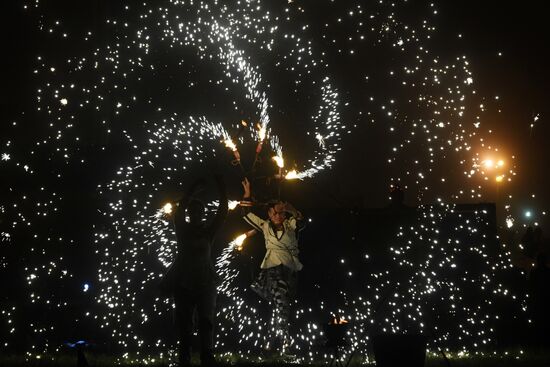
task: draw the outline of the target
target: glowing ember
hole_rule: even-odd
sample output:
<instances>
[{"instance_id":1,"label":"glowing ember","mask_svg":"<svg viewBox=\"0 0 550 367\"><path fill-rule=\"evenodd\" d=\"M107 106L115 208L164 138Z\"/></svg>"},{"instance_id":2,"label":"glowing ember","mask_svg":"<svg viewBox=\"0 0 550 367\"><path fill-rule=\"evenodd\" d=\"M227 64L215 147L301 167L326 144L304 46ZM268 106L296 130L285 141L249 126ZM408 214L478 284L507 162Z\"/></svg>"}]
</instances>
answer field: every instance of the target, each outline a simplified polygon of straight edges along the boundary
<instances>
[{"instance_id":1,"label":"glowing ember","mask_svg":"<svg viewBox=\"0 0 550 367\"><path fill-rule=\"evenodd\" d=\"M224 142L225 146L235 152L236 150L237 152L237 147L235 143L230 139L226 139Z\"/></svg>"},{"instance_id":2,"label":"glowing ember","mask_svg":"<svg viewBox=\"0 0 550 367\"><path fill-rule=\"evenodd\" d=\"M240 203L240 202L235 200L232 200L228 201L228 209L230 210L234 210Z\"/></svg>"},{"instance_id":3,"label":"glowing ember","mask_svg":"<svg viewBox=\"0 0 550 367\"><path fill-rule=\"evenodd\" d=\"M284 168L284 160L282 156L282 155L280 156L273 156L272 158L275 162L278 167L280 168Z\"/></svg>"},{"instance_id":4,"label":"glowing ember","mask_svg":"<svg viewBox=\"0 0 550 367\"><path fill-rule=\"evenodd\" d=\"M171 214L173 210L173 206L172 203L166 203L163 207L163 209L162 209L165 215L166 214Z\"/></svg>"},{"instance_id":5,"label":"glowing ember","mask_svg":"<svg viewBox=\"0 0 550 367\"><path fill-rule=\"evenodd\" d=\"M266 134L266 126L263 126L259 125L259 129L258 134L260 142L261 141L265 140Z\"/></svg>"},{"instance_id":6,"label":"glowing ember","mask_svg":"<svg viewBox=\"0 0 550 367\"><path fill-rule=\"evenodd\" d=\"M286 174L285 179L290 180L298 179L300 178L296 170L291 170Z\"/></svg>"}]
</instances>

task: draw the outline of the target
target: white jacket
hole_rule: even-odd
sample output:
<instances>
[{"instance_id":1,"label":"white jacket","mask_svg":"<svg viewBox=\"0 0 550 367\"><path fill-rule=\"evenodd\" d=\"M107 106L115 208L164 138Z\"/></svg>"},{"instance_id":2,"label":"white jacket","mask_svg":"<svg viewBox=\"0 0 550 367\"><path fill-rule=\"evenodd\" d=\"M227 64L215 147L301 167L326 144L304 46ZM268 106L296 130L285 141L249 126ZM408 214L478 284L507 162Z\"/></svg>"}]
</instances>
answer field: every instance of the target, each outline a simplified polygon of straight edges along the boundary
<instances>
[{"instance_id":1,"label":"white jacket","mask_svg":"<svg viewBox=\"0 0 550 367\"><path fill-rule=\"evenodd\" d=\"M263 233L265 239L266 251L261 267L263 269L271 268L279 265L283 265L295 271L300 271L303 267L298 257L299 251L298 246L298 242L296 234L297 228L297 220L293 217L283 220L283 231L275 231L269 220L265 220L250 212L244 216L245 221L257 230Z\"/></svg>"}]
</instances>

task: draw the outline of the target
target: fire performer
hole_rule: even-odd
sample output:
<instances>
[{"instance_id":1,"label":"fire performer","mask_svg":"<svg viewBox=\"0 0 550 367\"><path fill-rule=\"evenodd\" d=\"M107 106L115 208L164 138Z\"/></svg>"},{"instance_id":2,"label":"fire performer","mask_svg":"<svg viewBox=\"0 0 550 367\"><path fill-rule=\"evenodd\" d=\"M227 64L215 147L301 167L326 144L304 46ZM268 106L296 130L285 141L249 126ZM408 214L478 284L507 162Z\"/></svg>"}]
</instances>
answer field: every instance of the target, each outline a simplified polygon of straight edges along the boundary
<instances>
[{"instance_id":1,"label":"fire performer","mask_svg":"<svg viewBox=\"0 0 550 367\"><path fill-rule=\"evenodd\" d=\"M298 257L299 254L297 232L303 228L303 215L289 203L278 201L274 201L268 205L268 212L269 220L265 220L252 213L247 206L243 206L244 216L245 221L264 235L266 250L258 279L250 286L258 295L271 303L273 310L271 323L273 335L272 341L275 348L280 347L279 352L284 355L290 343L289 330L289 316L291 300L294 296L298 271L303 267ZM251 201L251 192L249 180L245 178L242 183L244 190L243 202ZM268 344L267 349L274 348Z\"/></svg>"},{"instance_id":2,"label":"fire performer","mask_svg":"<svg viewBox=\"0 0 550 367\"><path fill-rule=\"evenodd\" d=\"M179 352L178 357L180 366L190 366L191 350L191 341L193 329L193 317L196 310L198 317L198 326L201 343L201 365L210 365L214 364L213 345L215 306L216 297L215 270L211 256L211 248L215 235L221 227L226 216L228 209L226 190L222 177L217 175L215 179L218 190L220 202L213 222L208 225L203 221L205 210L204 204L193 196L199 187L204 185L204 180L200 179L194 182L177 206L174 213L174 223L178 248L176 260L164 278L162 286L166 291L174 296L176 311L176 319L179 329ZM186 222L186 213L190 221Z\"/></svg>"}]
</instances>

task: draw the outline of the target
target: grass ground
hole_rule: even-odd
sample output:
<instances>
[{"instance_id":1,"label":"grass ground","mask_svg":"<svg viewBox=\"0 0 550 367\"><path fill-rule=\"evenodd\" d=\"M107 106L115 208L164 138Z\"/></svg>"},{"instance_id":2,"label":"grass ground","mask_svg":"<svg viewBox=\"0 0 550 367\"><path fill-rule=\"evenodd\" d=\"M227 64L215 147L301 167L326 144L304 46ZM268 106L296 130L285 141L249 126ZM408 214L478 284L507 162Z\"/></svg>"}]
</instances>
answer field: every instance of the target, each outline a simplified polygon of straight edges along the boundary
<instances>
[{"instance_id":1,"label":"grass ground","mask_svg":"<svg viewBox=\"0 0 550 367\"><path fill-rule=\"evenodd\" d=\"M429 355L426 360L425 367L525 367L550 367L550 350L538 349L512 351L507 353L476 355L457 357L450 356L448 362L438 355ZM60 355L43 356L39 359L27 359L21 356L0 356L0 366L5 367L77 367L77 361L76 354L58 354ZM159 360L145 364L118 362L115 357L104 355L95 355L87 352L86 357L90 367L109 367L120 366L124 367L167 366L171 365L168 360ZM260 366L265 367L295 367L296 363L286 363L274 360L268 360L261 363L255 363L239 361L220 363L221 367L237 366L252 367ZM355 358L348 367L365 366L376 366L375 362L367 363L361 358ZM307 366L313 367L328 366L329 361L321 361ZM198 360L193 360L194 364L198 366Z\"/></svg>"}]
</instances>

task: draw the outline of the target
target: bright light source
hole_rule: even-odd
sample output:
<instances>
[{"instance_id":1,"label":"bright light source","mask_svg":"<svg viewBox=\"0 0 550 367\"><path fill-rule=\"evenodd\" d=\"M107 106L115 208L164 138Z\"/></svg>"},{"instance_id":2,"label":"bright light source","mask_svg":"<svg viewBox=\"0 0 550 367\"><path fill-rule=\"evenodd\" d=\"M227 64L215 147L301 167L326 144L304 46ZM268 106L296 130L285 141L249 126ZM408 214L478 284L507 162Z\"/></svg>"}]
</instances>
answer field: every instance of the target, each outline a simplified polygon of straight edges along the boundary
<instances>
[{"instance_id":1,"label":"bright light source","mask_svg":"<svg viewBox=\"0 0 550 367\"><path fill-rule=\"evenodd\" d=\"M483 162L484 166L488 169L493 168L494 164L493 160L489 159Z\"/></svg>"},{"instance_id":2,"label":"bright light source","mask_svg":"<svg viewBox=\"0 0 550 367\"><path fill-rule=\"evenodd\" d=\"M296 171L297 170L291 170L293 171L289 171L286 175L285 178L288 180L298 179L299 177Z\"/></svg>"},{"instance_id":3,"label":"bright light source","mask_svg":"<svg viewBox=\"0 0 550 367\"><path fill-rule=\"evenodd\" d=\"M276 163L279 168L283 168L284 166L284 160L282 156L275 156L271 158L276 162Z\"/></svg>"},{"instance_id":4,"label":"bright light source","mask_svg":"<svg viewBox=\"0 0 550 367\"><path fill-rule=\"evenodd\" d=\"M234 241L236 249L240 251L242 250L242 248L243 244L247 237L247 233L239 235Z\"/></svg>"},{"instance_id":5,"label":"bright light source","mask_svg":"<svg viewBox=\"0 0 550 367\"><path fill-rule=\"evenodd\" d=\"M232 151L236 151L237 149L236 144L230 139L226 139L224 142L224 143L226 147L231 149Z\"/></svg>"},{"instance_id":6,"label":"bright light source","mask_svg":"<svg viewBox=\"0 0 550 367\"><path fill-rule=\"evenodd\" d=\"M166 214L171 214L173 210L173 207L171 203L168 203L163 206L163 212Z\"/></svg>"}]
</instances>

